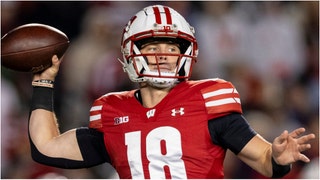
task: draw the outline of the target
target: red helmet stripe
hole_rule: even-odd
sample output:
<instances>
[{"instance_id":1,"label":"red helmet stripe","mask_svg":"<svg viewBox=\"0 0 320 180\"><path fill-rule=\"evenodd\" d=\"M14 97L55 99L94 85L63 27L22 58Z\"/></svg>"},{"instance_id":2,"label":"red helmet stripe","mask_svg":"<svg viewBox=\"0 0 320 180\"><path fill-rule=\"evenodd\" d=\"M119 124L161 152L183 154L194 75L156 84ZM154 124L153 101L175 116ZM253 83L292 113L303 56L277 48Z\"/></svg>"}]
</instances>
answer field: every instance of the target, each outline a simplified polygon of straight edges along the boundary
<instances>
[{"instance_id":1,"label":"red helmet stripe","mask_svg":"<svg viewBox=\"0 0 320 180\"><path fill-rule=\"evenodd\" d=\"M167 21L167 24L172 24L172 20L169 8L168 7L164 7L166 17Z\"/></svg>"},{"instance_id":2,"label":"red helmet stripe","mask_svg":"<svg viewBox=\"0 0 320 180\"><path fill-rule=\"evenodd\" d=\"M157 24L161 24L161 18L159 8L155 6L154 8L153 6L153 10L155 15L156 22Z\"/></svg>"}]
</instances>

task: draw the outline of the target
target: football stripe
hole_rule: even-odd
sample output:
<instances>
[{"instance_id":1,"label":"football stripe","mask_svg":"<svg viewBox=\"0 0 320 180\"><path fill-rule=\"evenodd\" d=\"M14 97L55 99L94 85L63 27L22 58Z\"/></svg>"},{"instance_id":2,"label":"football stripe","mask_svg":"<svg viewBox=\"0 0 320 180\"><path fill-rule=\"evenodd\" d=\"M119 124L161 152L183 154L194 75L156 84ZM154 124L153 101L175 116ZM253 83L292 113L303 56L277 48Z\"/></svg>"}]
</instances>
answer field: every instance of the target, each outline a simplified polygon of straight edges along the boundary
<instances>
[{"instance_id":1,"label":"football stripe","mask_svg":"<svg viewBox=\"0 0 320 180\"><path fill-rule=\"evenodd\" d=\"M223 105L236 103L240 104L240 99L238 98L227 98L223 99L217 100L207 102L205 103L206 107L210 107L219 106Z\"/></svg>"},{"instance_id":2,"label":"football stripe","mask_svg":"<svg viewBox=\"0 0 320 180\"><path fill-rule=\"evenodd\" d=\"M172 20L169 8L168 7L164 7L165 14L166 16L167 24L172 24Z\"/></svg>"},{"instance_id":3,"label":"football stripe","mask_svg":"<svg viewBox=\"0 0 320 180\"><path fill-rule=\"evenodd\" d=\"M229 94L218 95L216 96L210 97L205 99L205 102L207 102L219 100L231 98L239 98L241 97L237 94L233 94L231 93Z\"/></svg>"},{"instance_id":4,"label":"football stripe","mask_svg":"<svg viewBox=\"0 0 320 180\"><path fill-rule=\"evenodd\" d=\"M225 83L223 84L218 84L214 86L207 87L207 88L202 90L203 95L204 94L216 91L222 89L235 89L234 87L229 84Z\"/></svg>"},{"instance_id":5,"label":"football stripe","mask_svg":"<svg viewBox=\"0 0 320 180\"><path fill-rule=\"evenodd\" d=\"M100 110L101 111L103 106L101 105L97 105L99 106L95 106L91 107L90 112L90 121L94 121L102 119L101 118L101 114Z\"/></svg>"},{"instance_id":6,"label":"football stripe","mask_svg":"<svg viewBox=\"0 0 320 180\"><path fill-rule=\"evenodd\" d=\"M98 100L97 101L96 100L90 110L89 125L90 128L94 128L99 129L97 128L102 128L102 113L103 105L104 103L102 101Z\"/></svg>"},{"instance_id":7,"label":"football stripe","mask_svg":"<svg viewBox=\"0 0 320 180\"><path fill-rule=\"evenodd\" d=\"M102 119L101 118L101 114L96 114L98 115L91 115L90 117L90 121L94 121Z\"/></svg>"},{"instance_id":8,"label":"football stripe","mask_svg":"<svg viewBox=\"0 0 320 180\"><path fill-rule=\"evenodd\" d=\"M239 93L235 90L237 89L231 88L227 88L229 89L221 89L214 91L206 93L203 94L203 96L205 99L211 97L220 95L234 93Z\"/></svg>"},{"instance_id":9,"label":"football stripe","mask_svg":"<svg viewBox=\"0 0 320 180\"><path fill-rule=\"evenodd\" d=\"M238 92L233 86L231 83L219 80L219 83L217 80L217 83L213 85L201 90L204 101L205 104L204 104L207 109L208 113L214 116L217 114L232 112L237 112L242 113L241 105L240 96Z\"/></svg>"},{"instance_id":10,"label":"football stripe","mask_svg":"<svg viewBox=\"0 0 320 180\"><path fill-rule=\"evenodd\" d=\"M156 21L157 24L161 24L161 18L159 8L155 6L156 7L153 7L154 12Z\"/></svg>"},{"instance_id":11,"label":"football stripe","mask_svg":"<svg viewBox=\"0 0 320 180\"><path fill-rule=\"evenodd\" d=\"M90 110L90 112L101 110L102 110L102 105L98 105L100 106L93 106Z\"/></svg>"}]
</instances>

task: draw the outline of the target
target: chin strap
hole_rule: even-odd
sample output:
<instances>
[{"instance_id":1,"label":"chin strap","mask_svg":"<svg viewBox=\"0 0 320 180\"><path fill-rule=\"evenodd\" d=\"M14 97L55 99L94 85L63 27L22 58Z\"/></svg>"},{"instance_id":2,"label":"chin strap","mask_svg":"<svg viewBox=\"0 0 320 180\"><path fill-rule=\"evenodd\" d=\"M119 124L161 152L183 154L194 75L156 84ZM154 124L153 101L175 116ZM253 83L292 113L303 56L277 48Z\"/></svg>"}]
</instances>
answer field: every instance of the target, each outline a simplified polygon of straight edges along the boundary
<instances>
[{"instance_id":1,"label":"chin strap","mask_svg":"<svg viewBox=\"0 0 320 180\"><path fill-rule=\"evenodd\" d=\"M157 77L156 77L145 77L145 78L148 83L149 84L155 87L161 88L165 88L172 87L176 84L178 83L178 79L176 78ZM160 73L164 76L173 76L175 73L166 72L162 72ZM149 75L159 76L158 75L160 74L156 71L157 72L151 71L150 71L146 73Z\"/></svg>"}]
</instances>

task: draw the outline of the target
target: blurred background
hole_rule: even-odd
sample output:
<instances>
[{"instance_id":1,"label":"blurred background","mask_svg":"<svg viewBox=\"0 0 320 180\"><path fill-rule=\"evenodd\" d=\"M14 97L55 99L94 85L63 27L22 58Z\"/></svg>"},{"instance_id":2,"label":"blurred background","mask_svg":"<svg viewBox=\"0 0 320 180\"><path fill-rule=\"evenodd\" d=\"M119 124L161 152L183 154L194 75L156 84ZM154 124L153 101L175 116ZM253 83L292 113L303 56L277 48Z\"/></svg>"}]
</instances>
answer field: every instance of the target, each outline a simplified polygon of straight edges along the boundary
<instances>
[{"instance_id":1,"label":"blurred background","mask_svg":"<svg viewBox=\"0 0 320 180\"><path fill-rule=\"evenodd\" d=\"M240 94L245 116L254 129L270 142L285 129L290 131L301 126L305 127L308 133L313 132L318 138L312 142L312 149L304 152L312 161L308 164L298 162L293 165L293 169L285 178L306 179L310 178L319 179L319 1L250 2L186 1L129 1L87 1L73 2L1 1L1 37L10 30L18 26L29 23L42 23L55 27L68 34L71 44L63 60L55 86L55 109L62 132L72 128L88 125L89 109L94 100L107 92L125 90L136 88L135 84L130 82L116 58L122 58L120 51L120 44L122 29L132 16L144 7L153 4L161 4L168 5L180 12L196 29L196 35L200 48L198 61L194 67L192 80L218 77L233 82ZM31 84L32 74L12 71L1 67L1 178L11 179L50 178L75 178L80 179L115 178L119 177L108 163L88 169L67 170L41 165L31 159L27 130L27 126L32 89ZM245 165L228 151L225 163L225 178L264 178Z\"/></svg>"}]
</instances>

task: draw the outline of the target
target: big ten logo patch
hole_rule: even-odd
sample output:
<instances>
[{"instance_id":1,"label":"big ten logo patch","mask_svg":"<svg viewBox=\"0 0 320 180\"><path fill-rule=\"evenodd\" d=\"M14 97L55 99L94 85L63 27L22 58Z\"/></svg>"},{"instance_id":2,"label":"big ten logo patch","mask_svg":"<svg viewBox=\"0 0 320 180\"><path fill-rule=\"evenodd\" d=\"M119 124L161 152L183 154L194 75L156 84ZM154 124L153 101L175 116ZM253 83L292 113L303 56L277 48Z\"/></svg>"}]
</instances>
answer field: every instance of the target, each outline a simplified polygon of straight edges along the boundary
<instances>
[{"instance_id":1,"label":"big ten logo patch","mask_svg":"<svg viewBox=\"0 0 320 180\"><path fill-rule=\"evenodd\" d=\"M129 122L129 116L123 116L121 117L115 117L114 120L114 124L117 125Z\"/></svg>"}]
</instances>

